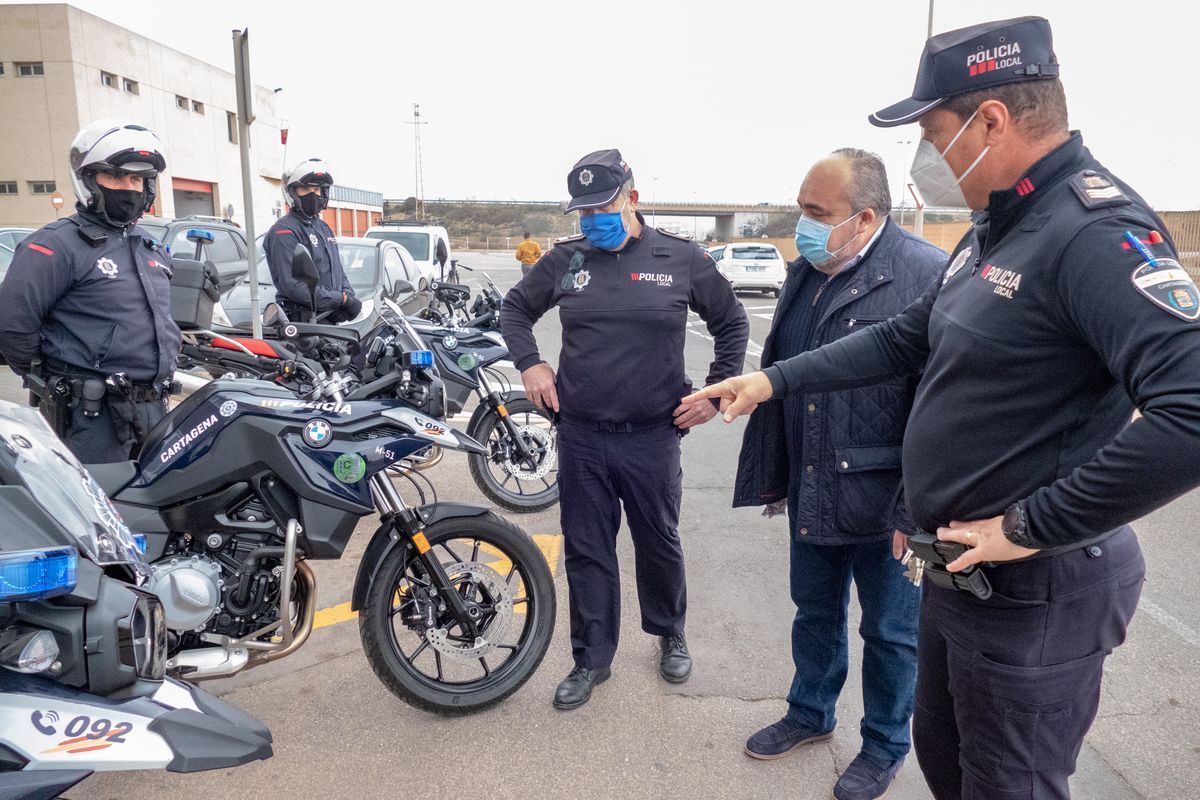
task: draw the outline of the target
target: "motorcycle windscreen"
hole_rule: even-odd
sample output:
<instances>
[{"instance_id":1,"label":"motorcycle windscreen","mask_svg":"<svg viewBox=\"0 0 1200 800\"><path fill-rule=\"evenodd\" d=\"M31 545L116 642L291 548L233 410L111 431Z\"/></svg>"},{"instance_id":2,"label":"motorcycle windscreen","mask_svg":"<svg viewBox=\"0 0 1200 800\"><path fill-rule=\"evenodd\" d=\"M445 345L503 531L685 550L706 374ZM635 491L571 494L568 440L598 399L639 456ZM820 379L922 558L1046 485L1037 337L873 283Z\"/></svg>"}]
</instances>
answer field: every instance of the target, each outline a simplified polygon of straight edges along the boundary
<instances>
[{"instance_id":1,"label":"motorcycle windscreen","mask_svg":"<svg viewBox=\"0 0 1200 800\"><path fill-rule=\"evenodd\" d=\"M0 400L0 482L11 485L24 485L38 504L70 531L81 551L98 564L129 564L140 576L148 577L149 572L131 533L102 489L62 441L55 436L43 418L35 409L22 407Z\"/></svg>"}]
</instances>

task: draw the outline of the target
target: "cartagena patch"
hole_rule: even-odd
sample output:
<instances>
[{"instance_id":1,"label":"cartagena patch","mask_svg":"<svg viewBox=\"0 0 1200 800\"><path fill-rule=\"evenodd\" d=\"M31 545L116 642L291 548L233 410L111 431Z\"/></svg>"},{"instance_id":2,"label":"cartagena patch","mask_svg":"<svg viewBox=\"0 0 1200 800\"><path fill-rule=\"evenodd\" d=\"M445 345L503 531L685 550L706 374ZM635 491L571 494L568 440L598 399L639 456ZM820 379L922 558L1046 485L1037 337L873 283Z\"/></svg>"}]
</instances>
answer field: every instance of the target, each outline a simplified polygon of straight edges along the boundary
<instances>
[{"instance_id":1,"label":"cartagena patch","mask_svg":"<svg viewBox=\"0 0 1200 800\"><path fill-rule=\"evenodd\" d=\"M1131 274L1131 280L1135 288L1156 305L1174 315L1188 321L1195 321L1200 318L1200 292L1190 276L1177 260L1170 258L1157 258L1157 267L1146 261L1137 266Z\"/></svg>"}]
</instances>

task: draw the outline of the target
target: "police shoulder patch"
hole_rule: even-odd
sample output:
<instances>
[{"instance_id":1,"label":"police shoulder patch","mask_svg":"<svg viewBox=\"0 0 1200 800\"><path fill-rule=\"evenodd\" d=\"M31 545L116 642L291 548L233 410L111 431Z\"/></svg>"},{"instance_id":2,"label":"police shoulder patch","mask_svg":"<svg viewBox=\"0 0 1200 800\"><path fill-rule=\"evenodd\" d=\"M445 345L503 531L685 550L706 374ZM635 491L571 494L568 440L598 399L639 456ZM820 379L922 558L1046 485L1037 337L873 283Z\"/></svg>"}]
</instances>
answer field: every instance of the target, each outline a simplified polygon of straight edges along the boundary
<instances>
[{"instance_id":1,"label":"police shoulder patch","mask_svg":"<svg viewBox=\"0 0 1200 800\"><path fill-rule=\"evenodd\" d=\"M1156 305L1170 313L1187 321L1195 321L1200 318L1200 292L1186 270L1174 258L1155 258L1156 265L1152 265L1148 260L1135 267L1131 274L1131 281L1136 289Z\"/></svg>"},{"instance_id":2,"label":"police shoulder patch","mask_svg":"<svg viewBox=\"0 0 1200 800\"><path fill-rule=\"evenodd\" d=\"M581 233L573 235L561 237L554 240L554 244L557 244L583 240L586 236Z\"/></svg>"},{"instance_id":3,"label":"police shoulder patch","mask_svg":"<svg viewBox=\"0 0 1200 800\"><path fill-rule=\"evenodd\" d=\"M655 230L664 235L685 241L692 241L691 237L687 236L687 235L671 231L661 228L656 228Z\"/></svg>"},{"instance_id":4,"label":"police shoulder patch","mask_svg":"<svg viewBox=\"0 0 1200 800\"><path fill-rule=\"evenodd\" d=\"M1071 188L1086 208L1093 209L1124 205L1132 203L1131 199L1127 197L1111 178L1094 170L1085 170L1070 177Z\"/></svg>"}]
</instances>

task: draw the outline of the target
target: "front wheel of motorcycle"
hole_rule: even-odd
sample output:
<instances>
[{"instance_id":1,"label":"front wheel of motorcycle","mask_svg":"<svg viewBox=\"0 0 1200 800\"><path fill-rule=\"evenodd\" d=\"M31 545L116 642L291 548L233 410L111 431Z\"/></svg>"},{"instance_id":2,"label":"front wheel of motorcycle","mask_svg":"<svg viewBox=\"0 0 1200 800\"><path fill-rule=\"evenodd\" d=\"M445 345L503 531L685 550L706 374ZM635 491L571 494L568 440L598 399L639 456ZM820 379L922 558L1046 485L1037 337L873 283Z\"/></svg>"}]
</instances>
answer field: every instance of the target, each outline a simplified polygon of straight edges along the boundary
<instances>
[{"instance_id":1,"label":"front wheel of motorcycle","mask_svg":"<svg viewBox=\"0 0 1200 800\"><path fill-rule=\"evenodd\" d=\"M559 498L556 432L547 414L540 406L526 399L515 399L505 404L508 417L515 425L530 455L528 459L521 459L512 437L497 411L492 409L483 415L469 434L488 448L488 455L472 454L468 459L471 475L482 492L497 505L517 513L531 513L546 509L557 503Z\"/></svg>"},{"instance_id":2,"label":"front wheel of motorcycle","mask_svg":"<svg viewBox=\"0 0 1200 800\"><path fill-rule=\"evenodd\" d=\"M474 620L470 630L457 622L446 601L446 588L438 589L411 545L393 548L380 565L359 616L360 633L367 658L380 680L398 697L417 708L444 715L465 715L495 705L516 691L535 671L550 645L556 613L555 586L544 555L524 532L491 512L478 516L443 519L423 531L435 556Z\"/></svg>"}]
</instances>

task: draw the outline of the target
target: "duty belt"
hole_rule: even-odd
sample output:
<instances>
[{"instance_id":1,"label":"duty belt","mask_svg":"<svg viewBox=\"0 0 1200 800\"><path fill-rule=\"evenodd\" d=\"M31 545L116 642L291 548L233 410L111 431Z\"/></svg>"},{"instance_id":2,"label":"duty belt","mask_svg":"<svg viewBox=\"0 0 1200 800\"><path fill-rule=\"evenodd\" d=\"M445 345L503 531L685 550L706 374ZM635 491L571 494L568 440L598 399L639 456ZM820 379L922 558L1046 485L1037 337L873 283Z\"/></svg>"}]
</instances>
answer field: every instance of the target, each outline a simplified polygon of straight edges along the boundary
<instances>
[{"instance_id":1,"label":"duty belt","mask_svg":"<svg viewBox=\"0 0 1200 800\"><path fill-rule=\"evenodd\" d=\"M181 385L179 381L167 380L156 382L133 382L123 373L108 375L98 372L81 368L53 359L46 359L45 366L50 374L83 381L93 379L102 381L105 385L106 393L113 394L138 402L147 402L158 401L170 395L181 393ZM78 389L74 392L78 397Z\"/></svg>"},{"instance_id":2,"label":"duty belt","mask_svg":"<svg viewBox=\"0 0 1200 800\"><path fill-rule=\"evenodd\" d=\"M918 529L916 533L908 537L909 552L903 562L910 567L906 575L917 585L925 576L938 586L968 592L983 600L988 599L993 592L985 570L996 565L991 562L970 565L957 573L950 573L945 567L968 550L967 546L957 542L939 540L935 534ZM1118 528L1072 544L1038 550L1035 554L1018 561L1028 561L1090 547L1111 537L1123 528ZM910 565L909 561L914 556L917 563Z\"/></svg>"},{"instance_id":3,"label":"duty belt","mask_svg":"<svg viewBox=\"0 0 1200 800\"><path fill-rule=\"evenodd\" d=\"M987 600L992 595L992 587L980 565L973 564L956 573L949 572L946 567L968 550L966 546L957 542L937 540L936 535L919 530L908 538L909 557L915 556L920 561L910 568L915 574L914 583L919 584L924 577L940 587L973 593L980 600Z\"/></svg>"},{"instance_id":4,"label":"duty belt","mask_svg":"<svg viewBox=\"0 0 1200 800\"><path fill-rule=\"evenodd\" d=\"M560 420L574 426L596 431L619 433L631 433L669 425L670 421L665 419L634 422L613 422L576 417L571 415L559 414Z\"/></svg>"}]
</instances>

